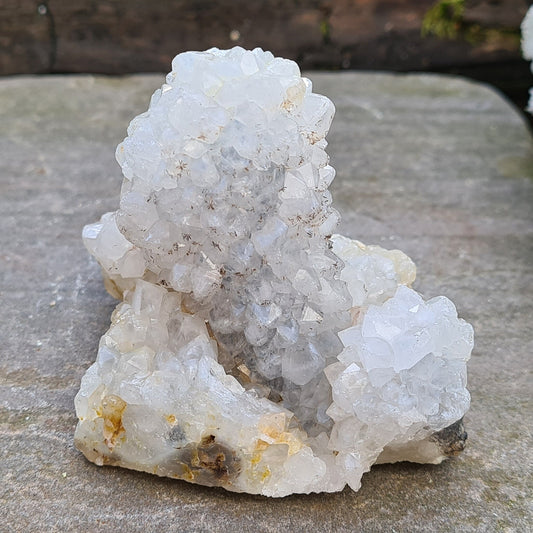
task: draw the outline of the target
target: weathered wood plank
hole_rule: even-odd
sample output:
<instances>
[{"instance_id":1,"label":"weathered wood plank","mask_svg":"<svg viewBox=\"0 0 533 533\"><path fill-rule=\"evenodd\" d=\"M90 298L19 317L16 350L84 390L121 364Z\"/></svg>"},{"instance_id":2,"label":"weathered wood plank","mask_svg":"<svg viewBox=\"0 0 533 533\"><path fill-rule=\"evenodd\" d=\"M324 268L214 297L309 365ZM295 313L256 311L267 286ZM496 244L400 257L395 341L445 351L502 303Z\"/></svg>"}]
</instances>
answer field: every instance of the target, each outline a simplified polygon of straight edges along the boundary
<instances>
[{"instance_id":1,"label":"weathered wood plank","mask_svg":"<svg viewBox=\"0 0 533 533\"><path fill-rule=\"evenodd\" d=\"M1 0L0 5L0 74L51 72L75 72L120 73L150 71L167 71L171 58L180 51L216 46L226 48L238 44L248 48L259 46L298 61L303 68L352 68L404 70L439 69L455 66L501 65L519 61L518 26L528 7L528 0L464 0L458 39L446 40L434 35L421 36L423 19L437 0L256 0L169 0L154 2L143 0L36 0Z\"/></svg>"}]
</instances>

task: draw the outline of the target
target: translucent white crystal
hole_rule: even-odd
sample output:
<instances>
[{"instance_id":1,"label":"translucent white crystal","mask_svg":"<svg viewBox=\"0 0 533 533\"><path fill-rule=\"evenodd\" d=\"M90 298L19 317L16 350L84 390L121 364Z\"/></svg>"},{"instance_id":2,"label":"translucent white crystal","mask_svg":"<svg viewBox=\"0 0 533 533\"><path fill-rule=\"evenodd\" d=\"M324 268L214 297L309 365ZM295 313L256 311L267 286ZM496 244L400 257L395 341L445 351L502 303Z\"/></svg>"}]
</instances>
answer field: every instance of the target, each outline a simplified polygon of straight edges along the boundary
<instances>
[{"instance_id":1,"label":"translucent white crystal","mask_svg":"<svg viewBox=\"0 0 533 533\"><path fill-rule=\"evenodd\" d=\"M521 40L523 56L526 60L533 60L533 7L530 7L524 19L521 24L521 30L522 38ZM530 98L528 106L528 111L533 112L533 89L530 89ZM531 65L532 73L533 71L533 62Z\"/></svg>"},{"instance_id":2,"label":"translucent white crystal","mask_svg":"<svg viewBox=\"0 0 533 533\"><path fill-rule=\"evenodd\" d=\"M338 491L348 484L357 490L362 474L376 461L408 459L437 462L445 458L431 436L461 418L469 406L465 369L473 344L472 328L458 317L453 304L443 296L426 301L409 287L415 278L415 266L406 255L332 234L339 220L327 189L336 174L328 162L326 137L335 109L326 97L313 93L310 81L302 77L296 64L260 50L238 49L178 54L165 84L153 96L148 111L133 119L116 155L124 176L119 210L84 228L83 241L102 267L107 289L122 301L112 315L112 325L101 341L97 359L84 376L75 404L79 419L75 444L96 464L113 464L236 491L282 496L295 492Z\"/></svg>"}]
</instances>

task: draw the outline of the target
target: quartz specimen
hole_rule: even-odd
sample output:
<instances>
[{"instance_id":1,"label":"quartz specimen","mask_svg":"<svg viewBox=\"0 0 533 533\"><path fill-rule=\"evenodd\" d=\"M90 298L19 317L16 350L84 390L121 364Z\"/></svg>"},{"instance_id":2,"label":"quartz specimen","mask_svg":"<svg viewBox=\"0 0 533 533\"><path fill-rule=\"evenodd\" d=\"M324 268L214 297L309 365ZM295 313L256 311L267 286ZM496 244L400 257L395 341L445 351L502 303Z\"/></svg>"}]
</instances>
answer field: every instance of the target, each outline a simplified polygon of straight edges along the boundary
<instances>
[{"instance_id":1,"label":"quartz specimen","mask_svg":"<svg viewBox=\"0 0 533 533\"><path fill-rule=\"evenodd\" d=\"M330 99L312 92L311 82L301 76L296 64L259 50L238 49L182 53L175 58L165 84L153 94L149 110L131 121L126 139L117 147L117 158L124 175L119 209L83 229L84 243L101 265L108 292L121 300L113 314L111 327L102 338L96 362L86 372L75 402L79 421L75 436L76 445L93 463L121 466L236 491L270 496L340 490L347 484L357 491L364 472L377 462L407 460L438 463L461 449L465 438L460 421L469 405L465 366L473 346L473 328L458 317L453 304L443 296L426 301L410 287L415 277L415 265L403 252L364 244L333 233L340 218L327 191L336 173L328 163L325 138L335 111Z\"/></svg>"},{"instance_id":2,"label":"quartz specimen","mask_svg":"<svg viewBox=\"0 0 533 533\"><path fill-rule=\"evenodd\" d=\"M522 42L521 40L523 57L527 60L533 60L533 7L530 7L526 15L521 24ZM533 113L533 89L530 89L530 97L527 110ZM533 62L531 68L533 73Z\"/></svg>"}]
</instances>

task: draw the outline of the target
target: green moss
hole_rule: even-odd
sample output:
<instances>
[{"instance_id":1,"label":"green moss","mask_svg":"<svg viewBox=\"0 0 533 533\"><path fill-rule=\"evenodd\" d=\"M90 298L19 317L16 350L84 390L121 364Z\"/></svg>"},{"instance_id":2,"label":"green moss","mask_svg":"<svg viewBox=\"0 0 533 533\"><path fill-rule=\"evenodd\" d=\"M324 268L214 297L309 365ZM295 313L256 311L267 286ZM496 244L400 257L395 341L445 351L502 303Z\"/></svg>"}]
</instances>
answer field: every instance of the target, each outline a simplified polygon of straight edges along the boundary
<instances>
[{"instance_id":1,"label":"green moss","mask_svg":"<svg viewBox=\"0 0 533 533\"><path fill-rule=\"evenodd\" d=\"M428 10L422 21L421 32L422 37L435 36L442 39L465 39L471 46L489 45L510 50L518 50L520 46L520 28L496 28L484 27L478 24L465 22L463 18L465 7L465 0L440 0Z\"/></svg>"},{"instance_id":2,"label":"green moss","mask_svg":"<svg viewBox=\"0 0 533 533\"><path fill-rule=\"evenodd\" d=\"M320 26L320 32L324 43L329 43L331 38L331 28L329 23L327 19L325 19L321 21Z\"/></svg>"},{"instance_id":3,"label":"green moss","mask_svg":"<svg viewBox=\"0 0 533 533\"><path fill-rule=\"evenodd\" d=\"M497 168L501 175L510 178L526 178L533 179L533 159L514 155L509 155L499 159L497 162Z\"/></svg>"},{"instance_id":4,"label":"green moss","mask_svg":"<svg viewBox=\"0 0 533 533\"><path fill-rule=\"evenodd\" d=\"M464 0L441 0L430 8L424 17L422 24L421 32L423 37L430 35L434 35L444 39L456 39L459 35L462 23L462 19L464 11Z\"/></svg>"}]
</instances>

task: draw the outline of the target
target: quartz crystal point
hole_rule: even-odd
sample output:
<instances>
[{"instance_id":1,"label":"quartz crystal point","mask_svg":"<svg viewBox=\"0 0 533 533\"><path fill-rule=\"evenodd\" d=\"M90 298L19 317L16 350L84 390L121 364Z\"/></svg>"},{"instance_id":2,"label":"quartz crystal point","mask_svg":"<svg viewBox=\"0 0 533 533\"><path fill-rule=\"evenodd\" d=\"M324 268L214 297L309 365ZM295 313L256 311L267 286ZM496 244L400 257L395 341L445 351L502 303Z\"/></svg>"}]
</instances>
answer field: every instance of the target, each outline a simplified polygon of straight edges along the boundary
<instances>
[{"instance_id":1,"label":"quartz crystal point","mask_svg":"<svg viewBox=\"0 0 533 533\"><path fill-rule=\"evenodd\" d=\"M454 305L443 296L426 301L411 288L416 268L407 255L333 234L339 219L328 190L336 172L328 163L325 138L335 111L330 99L312 92L311 81L301 77L297 64L258 49L251 51L237 49L182 53L175 58L165 84L153 94L148 111L133 119L116 155L124 176L119 209L83 229L84 244L101 265L107 290L121 301L112 315L111 326L101 340L96 362L87 370L75 401L79 422L75 435L76 446L94 463L120 466L237 491L280 497L290 494L340 490L347 484L357 491L363 474L376 462L408 460L436 463L461 449L465 439L460 421L469 405L465 366L473 346L473 328L458 317Z\"/></svg>"}]
</instances>

